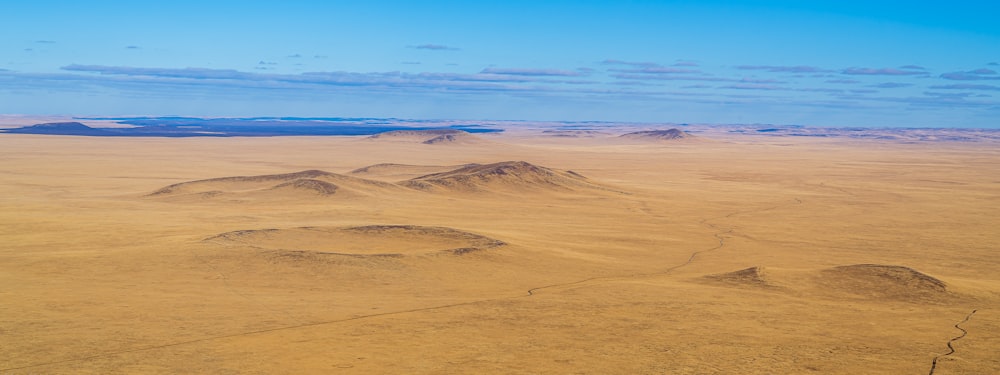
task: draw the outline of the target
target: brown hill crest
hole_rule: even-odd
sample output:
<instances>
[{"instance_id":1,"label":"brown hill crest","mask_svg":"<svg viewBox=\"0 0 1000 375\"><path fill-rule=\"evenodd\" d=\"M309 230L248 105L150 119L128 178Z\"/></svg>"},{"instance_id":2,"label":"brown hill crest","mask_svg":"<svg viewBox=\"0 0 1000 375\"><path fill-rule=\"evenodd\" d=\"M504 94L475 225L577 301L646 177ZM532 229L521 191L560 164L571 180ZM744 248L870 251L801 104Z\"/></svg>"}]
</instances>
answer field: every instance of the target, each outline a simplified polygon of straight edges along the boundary
<instances>
[{"instance_id":1,"label":"brown hill crest","mask_svg":"<svg viewBox=\"0 0 1000 375\"><path fill-rule=\"evenodd\" d=\"M574 172L557 170L539 166L523 161L507 161L496 163L479 165L473 164L450 171L431 174L400 182L401 185L416 189L435 191L439 190L464 192L518 190L539 190L570 191L584 189L610 190L591 183L584 177Z\"/></svg>"},{"instance_id":2,"label":"brown hill crest","mask_svg":"<svg viewBox=\"0 0 1000 375\"><path fill-rule=\"evenodd\" d=\"M836 267L820 271L819 280L820 284L834 291L851 294L862 297L870 298L904 300L917 300L938 299L949 295L947 284L943 281L908 267L895 265L867 264L856 264Z\"/></svg>"},{"instance_id":3,"label":"brown hill crest","mask_svg":"<svg viewBox=\"0 0 1000 375\"><path fill-rule=\"evenodd\" d=\"M767 279L763 268L757 266L726 273L710 275L705 276L706 279L727 284L746 286L754 286L759 287L770 286Z\"/></svg>"},{"instance_id":4,"label":"brown hill crest","mask_svg":"<svg viewBox=\"0 0 1000 375\"><path fill-rule=\"evenodd\" d=\"M402 190L399 186L389 183L348 176L319 170L306 170L298 172L281 174L223 177L176 183L159 189L147 195L147 197L160 198L192 197L209 198L228 195L249 196L264 198L291 198L313 196L332 196L344 193L365 195L383 190Z\"/></svg>"}]
</instances>

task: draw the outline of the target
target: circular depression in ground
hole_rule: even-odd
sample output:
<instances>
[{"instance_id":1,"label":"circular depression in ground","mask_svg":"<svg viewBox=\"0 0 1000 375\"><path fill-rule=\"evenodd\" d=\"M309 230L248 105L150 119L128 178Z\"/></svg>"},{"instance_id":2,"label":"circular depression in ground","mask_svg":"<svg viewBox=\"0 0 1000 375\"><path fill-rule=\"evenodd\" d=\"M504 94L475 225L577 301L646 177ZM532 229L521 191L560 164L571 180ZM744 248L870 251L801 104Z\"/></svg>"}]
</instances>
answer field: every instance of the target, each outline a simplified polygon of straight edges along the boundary
<instances>
[{"instance_id":1,"label":"circular depression in ground","mask_svg":"<svg viewBox=\"0 0 1000 375\"><path fill-rule=\"evenodd\" d=\"M226 244L251 246L255 248L271 250L301 251L330 254L355 255L413 255L446 252L460 254L502 246L504 242L480 235L451 228L405 225L372 225L370 226L338 227L304 227L280 229L243 230L223 233L207 239L208 241Z\"/></svg>"}]
</instances>

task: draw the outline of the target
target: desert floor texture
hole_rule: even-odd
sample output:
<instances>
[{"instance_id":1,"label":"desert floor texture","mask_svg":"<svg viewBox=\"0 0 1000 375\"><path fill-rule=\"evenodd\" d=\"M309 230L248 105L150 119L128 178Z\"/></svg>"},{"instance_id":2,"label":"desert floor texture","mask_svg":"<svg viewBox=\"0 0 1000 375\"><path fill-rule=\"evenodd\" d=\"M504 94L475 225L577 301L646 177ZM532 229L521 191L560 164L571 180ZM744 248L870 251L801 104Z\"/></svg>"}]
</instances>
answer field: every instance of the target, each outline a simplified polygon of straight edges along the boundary
<instances>
[{"instance_id":1,"label":"desert floor texture","mask_svg":"<svg viewBox=\"0 0 1000 375\"><path fill-rule=\"evenodd\" d=\"M0 373L202 373L283 374L317 373L848 374L1000 374L1000 146L997 142L897 141L743 135L706 132L678 140L622 138L608 132L548 132L524 126L498 134L445 136L404 132L380 137L166 138L114 138L2 134L0 144Z\"/></svg>"}]
</instances>

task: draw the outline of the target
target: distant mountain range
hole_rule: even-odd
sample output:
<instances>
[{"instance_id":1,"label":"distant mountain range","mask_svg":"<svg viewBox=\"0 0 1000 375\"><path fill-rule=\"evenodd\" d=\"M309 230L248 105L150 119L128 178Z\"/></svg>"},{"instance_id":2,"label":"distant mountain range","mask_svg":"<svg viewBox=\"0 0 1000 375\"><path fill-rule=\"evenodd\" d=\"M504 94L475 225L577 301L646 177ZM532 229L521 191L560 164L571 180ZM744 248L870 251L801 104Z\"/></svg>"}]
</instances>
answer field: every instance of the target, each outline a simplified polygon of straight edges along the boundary
<instances>
[{"instance_id":1,"label":"distant mountain range","mask_svg":"<svg viewBox=\"0 0 1000 375\"><path fill-rule=\"evenodd\" d=\"M208 119L177 117L166 117L158 118L142 117L140 118L104 118L92 120L113 120L132 127L98 128L88 126L80 122L60 122L39 124L17 128L0 130L4 133L91 136L146 137L226 137L241 136L248 137L293 136L349 136L370 135L399 130L459 130L471 133L500 132L504 130L475 124L442 126L427 126L418 122L414 124L404 123L394 119L312 118L234 118Z\"/></svg>"}]
</instances>

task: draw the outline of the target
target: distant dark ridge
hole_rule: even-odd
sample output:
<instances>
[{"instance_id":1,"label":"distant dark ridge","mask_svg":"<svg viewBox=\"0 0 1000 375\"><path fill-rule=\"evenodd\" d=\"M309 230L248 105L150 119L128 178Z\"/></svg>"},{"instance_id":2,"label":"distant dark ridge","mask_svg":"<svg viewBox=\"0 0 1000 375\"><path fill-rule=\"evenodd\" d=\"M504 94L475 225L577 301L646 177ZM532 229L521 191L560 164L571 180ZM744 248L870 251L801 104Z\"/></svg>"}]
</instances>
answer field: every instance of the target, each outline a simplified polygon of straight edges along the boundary
<instances>
[{"instance_id":1,"label":"distant dark ridge","mask_svg":"<svg viewBox=\"0 0 1000 375\"><path fill-rule=\"evenodd\" d=\"M623 138L638 139L668 140L670 140L689 138L693 138L693 136L685 132L675 128L671 129L663 130L642 131L629 133L619 136Z\"/></svg>"},{"instance_id":2,"label":"distant dark ridge","mask_svg":"<svg viewBox=\"0 0 1000 375\"><path fill-rule=\"evenodd\" d=\"M39 124L18 128L2 130L8 133L27 134L65 135L75 135L102 136L111 135L108 131L101 129L95 129L78 122L58 122L54 123L47 123Z\"/></svg>"},{"instance_id":3,"label":"distant dark ridge","mask_svg":"<svg viewBox=\"0 0 1000 375\"><path fill-rule=\"evenodd\" d=\"M467 132L462 132L460 133L439 135L433 138L425 140L421 143L428 145L449 144L475 144L488 143L488 141Z\"/></svg>"},{"instance_id":4,"label":"distant dark ridge","mask_svg":"<svg viewBox=\"0 0 1000 375\"><path fill-rule=\"evenodd\" d=\"M381 138L404 137L410 137L429 136L436 137L446 135L469 134L466 131L454 129L420 129L416 130L393 130L372 135L368 138L377 139Z\"/></svg>"},{"instance_id":5,"label":"distant dark ridge","mask_svg":"<svg viewBox=\"0 0 1000 375\"><path fill-rule=\"evenodd\" d=\"M424 144L431 144L446 143L457 142L463 139L453 134L444 134L422 142Z\"/></svg>"},{"instance_id":6,"label":"distant dark ridge","mask_svg":"<svg viewBox=\"0 0 1000 375\"><path fill-rule=\"evenodd\" d=\"M11 129L0 130L4 133L57 135L141 137L231 137L235 136L256 137L287 136L365 136L394 131L436 131L441 133L437 135L453 132L482 133L503 131L503 129L489 128L476 125L457 125L449 127L418 127L396 124L389 119L382 121L367 119L356 121L339 120L337 121L289 119L207 119L174 117L155 118L114 119L121 123L135 126L124 128L92 128L77 122L40 124Z\"/></svg>"}]
</instances>

